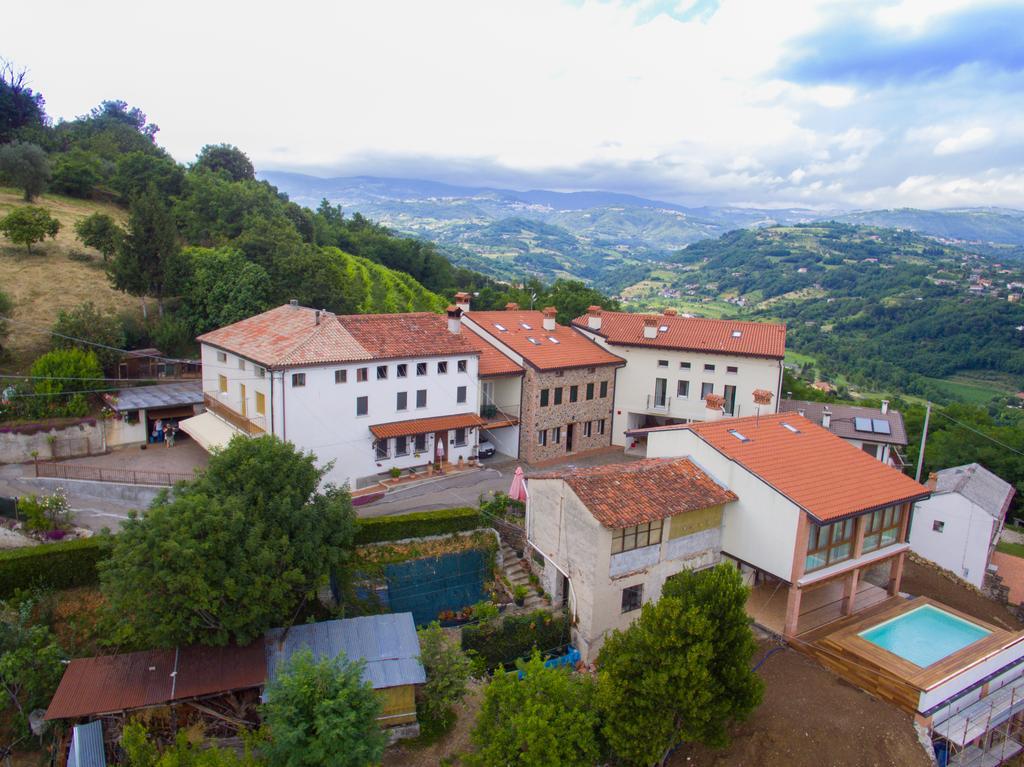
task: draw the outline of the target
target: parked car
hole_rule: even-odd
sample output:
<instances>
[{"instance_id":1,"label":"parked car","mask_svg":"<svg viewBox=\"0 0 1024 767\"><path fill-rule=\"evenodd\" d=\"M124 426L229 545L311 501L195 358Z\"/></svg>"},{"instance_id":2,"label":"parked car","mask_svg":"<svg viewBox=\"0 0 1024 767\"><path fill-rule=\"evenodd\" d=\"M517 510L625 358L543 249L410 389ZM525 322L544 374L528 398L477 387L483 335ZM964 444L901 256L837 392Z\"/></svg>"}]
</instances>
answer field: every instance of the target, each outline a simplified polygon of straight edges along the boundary
<instances>
[{"instance_id":1,"label":"parked car","mask_svg":"<svg viewBox=\"0 0 1024 767\"><path fill-rule=\"evenodd\" d=\"M496 450L493 444L489 440L484 440L479 443L478 450L478 456L481 458L487 458L492 456L495 454Z\"/></svg>"}]
</instances>

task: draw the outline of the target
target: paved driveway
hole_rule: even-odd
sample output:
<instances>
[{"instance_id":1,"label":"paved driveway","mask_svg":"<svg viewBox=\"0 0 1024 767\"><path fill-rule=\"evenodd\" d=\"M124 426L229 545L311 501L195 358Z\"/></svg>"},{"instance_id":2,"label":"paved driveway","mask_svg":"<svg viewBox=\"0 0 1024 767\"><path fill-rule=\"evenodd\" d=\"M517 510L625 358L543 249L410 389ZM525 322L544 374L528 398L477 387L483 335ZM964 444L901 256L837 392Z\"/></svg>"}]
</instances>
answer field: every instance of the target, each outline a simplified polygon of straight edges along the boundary
<instances>
[{"instance_id":1,"label":"paved driveway","mask_svg":"<svg viewBox=\"0 0 1024 767\"><path fill-rule=\"evenodd\" d=\"M526 473L540 470L514 460L495 457L485 460L484 468L430 480L412 487L393 490L379 501L357 508L358 515L362 517L375 517L464 506L477 506L480 496L495 491L508 492L516 467L521 465ZM641 457L615 450L576 456L554 465L546 464L542 471L556 470L560 467L600 465L635 461Z\"/></svg>"}]
</instances>

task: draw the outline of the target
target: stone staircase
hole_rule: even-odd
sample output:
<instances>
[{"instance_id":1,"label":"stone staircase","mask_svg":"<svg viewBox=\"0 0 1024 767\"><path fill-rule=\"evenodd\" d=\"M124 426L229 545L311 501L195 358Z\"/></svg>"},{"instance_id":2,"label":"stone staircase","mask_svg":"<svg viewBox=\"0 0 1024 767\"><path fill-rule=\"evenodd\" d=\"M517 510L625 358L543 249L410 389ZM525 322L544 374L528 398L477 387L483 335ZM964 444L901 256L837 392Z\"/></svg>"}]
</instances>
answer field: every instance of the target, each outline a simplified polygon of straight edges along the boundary
<instances>
[{"instance_id":1,"label":"stone staircase","mask_svg":"<svg viewBox=\"0 0 1024 767\"><path fill-rule=\"evenodd\" d=\"M518 585L524 585L529 591L523 607L515 607L511 609L517 613L531 612L538 609L548 609L549 605L542 597L537 594L535 588L529 583L529 572L524 560L517 559L516 555L512 548L503 542L502 549L503 572L513 589Z\"/></svg>"}]
</instances>

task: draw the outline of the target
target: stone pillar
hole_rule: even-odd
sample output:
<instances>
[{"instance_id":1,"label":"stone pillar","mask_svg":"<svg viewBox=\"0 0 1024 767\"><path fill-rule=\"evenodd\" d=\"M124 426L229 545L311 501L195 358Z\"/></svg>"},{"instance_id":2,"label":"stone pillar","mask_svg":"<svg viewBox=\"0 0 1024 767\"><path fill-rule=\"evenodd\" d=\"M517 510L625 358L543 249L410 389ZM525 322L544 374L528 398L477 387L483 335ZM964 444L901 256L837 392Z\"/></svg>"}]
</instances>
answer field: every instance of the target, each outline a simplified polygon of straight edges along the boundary
<instances>
[{"instance_id":1,"label":"stone pillar","mask_svg":"<svg viewBox=\"0 0 1024 767\"><path fill-rule=\"evenodd\" d=\"M798 628L802 591L798 585L790 585L787 601L787 608L783 635L789 637L797 635Z\"/></svg>"}]
</instances>

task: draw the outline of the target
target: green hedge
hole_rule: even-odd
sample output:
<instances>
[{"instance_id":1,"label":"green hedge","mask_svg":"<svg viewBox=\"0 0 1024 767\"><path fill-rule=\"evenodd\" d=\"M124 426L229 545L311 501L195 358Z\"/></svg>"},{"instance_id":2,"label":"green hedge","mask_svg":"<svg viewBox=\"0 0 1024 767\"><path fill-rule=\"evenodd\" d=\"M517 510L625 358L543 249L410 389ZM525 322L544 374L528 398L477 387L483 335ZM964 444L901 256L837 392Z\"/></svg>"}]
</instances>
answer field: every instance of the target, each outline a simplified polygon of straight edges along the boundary
<instances>
[{"instance_id":1,"label":"green hedge","mask_svg":"<svg viewBox=\"0 0 1024 767\"><path fill-rule=\"evenodd\" d=\"M358 545L437 535L441 535L483 527L483 520L478 508L454 508L436 511L421 512L390 516L358 519L354 542Z\"/></svg>"},{"instance_id":2,"label":"green hedge","mask_svg":"<svg viewBox=\"0 0 1024 767\"><path fill-rule=\"evenodd\" d=\"M16 590L37 587L61 589L95 584L99 581L97 565L108 553L105 540L99 536L71 541L50 543L0 552L0 599L11 596Z\"/></svg>"},{"instance_id":3,"label":"green hedge","mask_svg":"<svg viewBox=\"0 0 1024 767\"><path fill-rule=\"evenodd\" d=\"M465 626L462 631L461 644L464 651L475 651L489 670L502 666L513 664L516 659L528 657L535 647L544 655L552 654L570 641L569 628L565 614L539 610L528 614L507 616L501 620Z\"/></svg>"}]
</instances>

